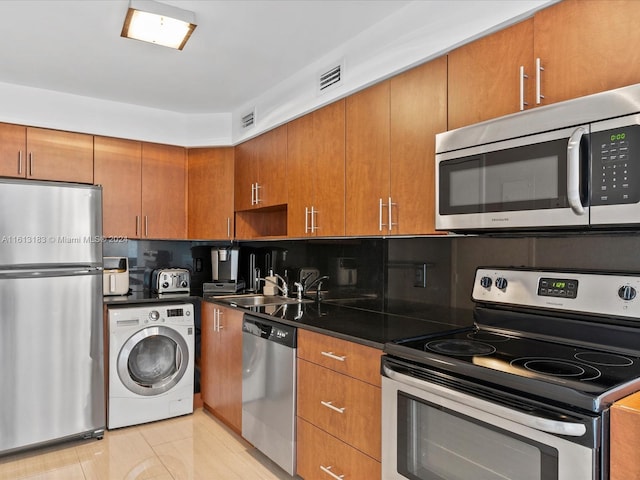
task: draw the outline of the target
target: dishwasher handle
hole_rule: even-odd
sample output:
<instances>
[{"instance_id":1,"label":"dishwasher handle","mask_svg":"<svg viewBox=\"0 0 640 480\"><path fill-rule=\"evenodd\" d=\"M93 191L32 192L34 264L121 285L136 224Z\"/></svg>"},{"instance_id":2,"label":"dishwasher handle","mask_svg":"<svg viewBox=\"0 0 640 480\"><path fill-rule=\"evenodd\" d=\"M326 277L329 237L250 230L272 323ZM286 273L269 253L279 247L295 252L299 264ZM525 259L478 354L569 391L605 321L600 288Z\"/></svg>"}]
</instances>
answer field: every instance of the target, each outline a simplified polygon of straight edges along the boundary
<instances>
[{"instance_id":1,"label":"dishwasher handle","mask_svg":"<svg viewBox=\"0 0 640 480\"><path fill-rule=\"evenodd\" d=\"M243 320L243 333L248 334L268 340L290 348L297 348L297 328L293 326L245 314Z\"/></svg>"}]
</instances>

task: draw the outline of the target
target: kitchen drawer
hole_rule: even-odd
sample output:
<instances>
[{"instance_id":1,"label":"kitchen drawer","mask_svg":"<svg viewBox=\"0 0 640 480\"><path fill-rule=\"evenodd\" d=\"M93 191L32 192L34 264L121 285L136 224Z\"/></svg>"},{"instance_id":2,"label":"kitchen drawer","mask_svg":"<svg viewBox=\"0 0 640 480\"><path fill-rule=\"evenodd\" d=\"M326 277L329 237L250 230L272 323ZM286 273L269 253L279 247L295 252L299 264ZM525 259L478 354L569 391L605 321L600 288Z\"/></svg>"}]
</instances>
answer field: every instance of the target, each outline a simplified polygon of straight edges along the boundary
<instances>
[{"instance_id":1,"label":"kitchen drawer","mask_svg":"<svg viewBox=\"0 0 640 480\"><path fill-rule=\"evenodd\" d=\"M377 460L380 460L381 446L381 392L380 388L320 366L302 359L298 359L298 415L316 426L337 437Z\"/></svg>"},{"instance_id":2,"label":"kitchen drawer","mask_svg":"<svg viewBox=\"0 0 640 480\"><path fill-rule=\"evenodd\" d=\"M343 475L344 480L362 479L373 480L381 480L381 464L373 459L353 448L302 419L298 418L297 431L297 474L306 480L332 480Z\"/></svg>"},{"instance_id":3,"label":"kitchen drawer","mask_svg":"<svg viewBox=\"0 0 640 480\"><path fill-rule=\"evenodd\" d=\"M381 351L374 348L302 329L298 329L298 348L297 353L298 357L348 375L377 386L381 386L380 367Z\"/></svg>"}]
</instances>

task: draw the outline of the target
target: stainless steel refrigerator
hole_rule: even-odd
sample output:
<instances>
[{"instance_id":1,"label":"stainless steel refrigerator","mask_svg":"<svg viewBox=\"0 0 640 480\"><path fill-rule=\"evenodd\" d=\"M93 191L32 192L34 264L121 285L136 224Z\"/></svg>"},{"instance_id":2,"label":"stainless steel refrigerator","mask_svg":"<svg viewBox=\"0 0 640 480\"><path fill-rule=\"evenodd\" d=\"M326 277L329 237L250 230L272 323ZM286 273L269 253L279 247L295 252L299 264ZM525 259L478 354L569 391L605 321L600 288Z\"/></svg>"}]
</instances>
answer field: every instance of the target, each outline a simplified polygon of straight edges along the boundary
<instances>
[{"instance_id":1,"label":"stainless steel refrigerator","mask_svg":"<svg viewBox=\"0 0 640 480\"><path fill-rule=\"evenodd\" d=\"M0 179L0 455L63 440L81 437L103 437L105 423L102 299L102 192L100 187L59 183Z\"/></svg>"}]
</instances>

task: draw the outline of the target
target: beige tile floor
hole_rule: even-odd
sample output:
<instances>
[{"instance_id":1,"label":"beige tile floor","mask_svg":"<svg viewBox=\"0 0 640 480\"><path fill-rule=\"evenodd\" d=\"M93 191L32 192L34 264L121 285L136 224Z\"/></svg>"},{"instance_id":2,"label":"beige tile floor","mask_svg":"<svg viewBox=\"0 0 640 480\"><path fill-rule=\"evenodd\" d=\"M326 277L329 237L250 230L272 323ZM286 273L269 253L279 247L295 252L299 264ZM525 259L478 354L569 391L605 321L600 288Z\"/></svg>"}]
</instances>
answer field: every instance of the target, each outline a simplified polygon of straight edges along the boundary
<instances>
[{"instance_id":1,"label":"beige tile floor","mask_svg":"<svg viewBox=\"0 0 640 480\"><path fill-rule=\"evenodd\" d=\"M0 480L173 480L191 479L214 480L291 480L292 478L257 450L200 408L191 415L105 432L105 439L73 442L31 452L0 458Z\"/></svg>"}]
</instances>

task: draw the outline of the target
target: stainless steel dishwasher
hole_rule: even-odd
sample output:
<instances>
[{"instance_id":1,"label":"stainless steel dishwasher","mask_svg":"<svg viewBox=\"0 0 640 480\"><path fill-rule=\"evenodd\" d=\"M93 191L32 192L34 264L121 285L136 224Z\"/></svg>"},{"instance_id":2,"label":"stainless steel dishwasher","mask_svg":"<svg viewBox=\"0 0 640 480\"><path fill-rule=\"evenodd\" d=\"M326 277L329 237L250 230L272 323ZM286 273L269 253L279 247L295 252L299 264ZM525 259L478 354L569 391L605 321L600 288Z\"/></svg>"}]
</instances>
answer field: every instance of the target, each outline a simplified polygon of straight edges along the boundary
<instances>
[{"instance_id":1,"label":"stainless steel dishwasher","mask_svg":"<svg viewBox=\"0 0 640 480\"><path fill-rule=\"evenodd\" d=\"M245 314L243 324L243 370L242 393L242 436L292 476L295 476L296 440L295 424L296 412L296 362L297 328Z\"/></svg>"}]
</instances>

